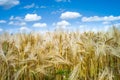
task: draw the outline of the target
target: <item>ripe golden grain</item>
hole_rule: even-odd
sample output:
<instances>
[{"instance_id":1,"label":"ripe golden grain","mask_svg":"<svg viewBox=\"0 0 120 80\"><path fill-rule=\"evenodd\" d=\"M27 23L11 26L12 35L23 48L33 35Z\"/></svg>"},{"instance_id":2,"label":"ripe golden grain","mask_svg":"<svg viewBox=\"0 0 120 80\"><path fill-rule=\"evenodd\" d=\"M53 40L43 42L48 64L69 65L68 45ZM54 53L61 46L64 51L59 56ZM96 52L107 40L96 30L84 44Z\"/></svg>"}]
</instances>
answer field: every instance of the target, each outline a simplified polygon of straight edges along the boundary
<instances>
[{"instance_id":1,"label":"ripe golden grain","mask_svg":"<svg viewBox=\"0 0 120 80\"><path fill-rule=\"evenodd\" d=\"M0 37L0 80L119 80L120 78L120 32L117 28L113 27L114 28L107 32L100 32L96 33L92 32L87 32L81 33L77 31L75 32L68 32L60 31L50 32L42 34L36 33L20 33L11 35L7 33L1 34Z\"/></svg>"}]
</instances>

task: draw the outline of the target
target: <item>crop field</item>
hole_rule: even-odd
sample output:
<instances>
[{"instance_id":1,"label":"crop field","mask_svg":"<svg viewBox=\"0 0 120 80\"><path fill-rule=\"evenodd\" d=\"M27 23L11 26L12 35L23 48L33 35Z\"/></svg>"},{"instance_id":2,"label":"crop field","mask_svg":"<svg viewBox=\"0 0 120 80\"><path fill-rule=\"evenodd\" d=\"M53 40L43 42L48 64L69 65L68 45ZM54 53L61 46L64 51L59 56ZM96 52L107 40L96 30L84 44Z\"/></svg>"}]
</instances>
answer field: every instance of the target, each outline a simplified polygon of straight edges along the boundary
<instances>
[{"instance_id":1,"label":"crop field","mask_svg":"<svg viewBox=\"0 0 120 80\"><path fill-rule=\"evenodd\" d=\"M49 32L43 33L37 33L33 32L29 33L14 33L16 34L2 33L0 35L0 80L120 80L120 30L114 27L112 28L106 32L95 32L97 33L90 31L81 33L78 31L74 32L60 31Z\"/></svg>"}]
</instances>

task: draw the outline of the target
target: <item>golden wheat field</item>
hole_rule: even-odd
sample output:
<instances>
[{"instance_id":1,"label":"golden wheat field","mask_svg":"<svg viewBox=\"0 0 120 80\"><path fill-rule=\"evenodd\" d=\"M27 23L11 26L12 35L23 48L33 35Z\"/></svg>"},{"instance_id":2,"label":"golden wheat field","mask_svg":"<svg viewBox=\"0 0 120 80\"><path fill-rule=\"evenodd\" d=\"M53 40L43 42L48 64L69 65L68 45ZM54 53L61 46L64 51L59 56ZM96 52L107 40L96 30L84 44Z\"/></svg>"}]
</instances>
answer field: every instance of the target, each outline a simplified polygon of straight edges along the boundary
<instances>
[{"instance_id":1,"label":"golden wheat field","mask_svg":"<svg viewBox=\"0 0 120 80\"><path fill-rule=\"evenodd\" d=\"M99 32L95 33L90 31L88 32L81 33L78 31L74 32L58 31L51 32L47 32L43 34L35 33L18 33L11 35L7 33L0 34L0 80L120 80L120 30L114 27L112 29L106 32Z\"/></svg>"}]
</instances>

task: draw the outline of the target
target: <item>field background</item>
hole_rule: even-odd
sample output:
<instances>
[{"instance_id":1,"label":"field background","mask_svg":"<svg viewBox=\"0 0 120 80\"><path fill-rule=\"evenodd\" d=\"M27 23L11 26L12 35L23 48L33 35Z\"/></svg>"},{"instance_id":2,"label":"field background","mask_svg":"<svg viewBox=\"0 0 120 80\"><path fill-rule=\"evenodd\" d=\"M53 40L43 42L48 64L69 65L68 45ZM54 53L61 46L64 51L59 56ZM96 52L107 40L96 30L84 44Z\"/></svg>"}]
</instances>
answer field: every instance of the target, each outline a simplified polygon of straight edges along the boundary
<instances>
[{"instance_id":1,"label":"field background","mask_svg":"<svg viewBox=\"0 0 120 80\"><path fill-rule=\"evenodd\" d=\"M106 32L99 32L95 33L90 31L88 32L80 33L79 31L73 32L61 31L47 32L43 34L35 33L20 33L12 34L6 33L0 34L0 80L120 80L120 30L114 27L113 28Z\"/></svg>"}]
</instances>

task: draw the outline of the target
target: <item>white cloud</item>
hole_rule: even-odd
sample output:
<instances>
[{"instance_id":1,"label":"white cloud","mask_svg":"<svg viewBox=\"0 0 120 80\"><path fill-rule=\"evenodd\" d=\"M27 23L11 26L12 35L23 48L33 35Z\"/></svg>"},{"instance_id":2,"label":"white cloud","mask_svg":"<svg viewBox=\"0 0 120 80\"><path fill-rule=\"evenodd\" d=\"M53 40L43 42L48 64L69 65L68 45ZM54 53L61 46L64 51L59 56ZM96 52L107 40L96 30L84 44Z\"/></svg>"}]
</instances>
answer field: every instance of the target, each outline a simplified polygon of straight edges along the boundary
<instances>
[{"instance_id":1,"label":"white cloud","mask_svg":"<svg viewBox=\"0 0 120 80\"><path fill-rule=\"evenodd\" d=\"M31 31L31 29L27 28L29 27L24 26L20 28L20 31Z\"/></svg>"},{"instance_id":2,"label":"white cloud","mask_svg":"<svg viewBox=\"0 0 120 80\"><path fill-rule=\"evenodd\" d=\"M34 8L42 8L40 9L45 8L47 8L47 7L42 5L40 6L34 4L36 3L32 3L32 4L24 6L23 8L27 9Z\"/></svg>"},{"instance_id":3,"label":"white cloud","mask_svg":"<svg viewBox=\"0 0 120 80\"><path fill-rule=\"evenodd\" d=\"M0 32L4 30L0 28Z\"/></svg>"},{"instance_id":4,"label":"white cloud","mask_svg":"<svg viewBox=\"0 0 120 80\"><path fill-rule=\"evenodd\" d=\"M10 8L15 6L19 4L20 3L19 0L0 0L0 6L3 6L5 8Z\"/></svg>"},{"instance_id":5,"label":"white cloud","mask_svg":"<svg viewBox=\"0 0 120 80\"><path fill-rule=\"evenodd\" d=\"M70 2L70 0L54 0L57 2Z\"/></svg>"},{"instance_id":6,"label":"white cloud","mask_svg":"<svg viewBox=\"0 0 120 80\"><path fill-rule=\"evenodd\" d=\"M26 9L29 9L34 7L36 5L33 3L31 5L27 5L23 7Z\"/></svg>"},{"instance_id":7,"label":"white cloud","mask_svg":"<svg viewBox=\"0 0 120 80\"><path fill-rule=\"evenodd\" d=\"M9 20L14 20L23 21L23 19L21 17L17 16L18 17L11 16Z\"/></svg>"},{"instance_id":8,"label":"white cloud","mask_svg":"<svg viewBox=\"0 0 120 80\"><path fill-rule=\"evenodd\" d=\"M65 9L60 9L62 8L59 9L55 11L51 12L51 14L56 14L61 13L65 11Z\"/></svg>"},{"instance_id":9,"label":"white cloud","mask_svg":"<svg viewBox=\"0 0 120 80\"><path fill-rule=\"evenodd\" d=\"M106 21L105 21L101 24L110 24L112 22Z\"/></svg>"},{"instance_id":10,"label":"white cloud","mask_svg":"<svg viewBox=\"0 0 120 80\"><path fill-rule=\"evenodd\" d=\"M17 22L11 21L7 24L12 25L21 26L25 26L27 24L24 22Z\"/></svg>"},{"instance_id":11,"label":"white cloud","mask_svg":"<svg viewBox=\"0 0 120 80\"><path fill-rule=\"evenodd\" d=\"M36 14L27 14L24 19L26 21L37 21L41 19L41 16L39 16Z\"/></svg>"},{"instance_id":12,"label":"white cloud","mask_svg":"<svg viewBox=\"0 0 120 80\"><path fill-rule=\"evenodd\" d=\"M48 25L45 23L35 23L34 22L33 27L46 27Z\"/></svg>"},{"instance_id":13,"label":"white cloud","mask_svg":"<svg viewBox=\"0 0 120 80\"><path fill-rule=\"evenodd\" d=\"M14 16L11 16L9 20L13 20L14 18Z\"/></svg>"},{"instance_id":14,"label":"white cloud","mask_svg":"<svg viewBox=\"0 0 120 80\"><path fill-rule=\"evenodd\" d=\"M26 26L27 25L23 18L18 16L16 17L12 16L8 19L11 21L7 24L11 25L20 26Z\"/></svg>"},{"instance_id":15,"label":"white cloud","mask_svg":"<svg viewBox=\"0 0 120 80\"><path fill-rule=\"evenodd\" d=\"M99 32L99 31L104 32L108 31L110 27L111 29L112 25L94 25L86 24L84 25L80 25L79 28L80 32L89 32L87 31Z\"/></svg>"},{"instance_id":16,"label":"white cloud","mask_svg":"<svg viewBox=\"0 0 120 80\"><path fill-rule=\"evenodd\" d=\"M0 23L6 23L6 21L4 20L0 20Z\"/></svg>"},{"instance_id":17,"label":"white cloud","mask_svg":"<svg viewBox=\"0 0 120 80\"><path fill-rule=\"evenodd\" d=\"M11 21L7 24L12 25L15 23L12 21Z\"/></svg>"},{"instance_id":18,"label":"white cloud","mask_svg":"<svg viewBox=\"0 0 120 80\"><path fill-rule=\"evenodd\" d=\"M83 28L87 25L80 25L79 28Z\"/></svg>"},{"instance_id":19,"label":"white cloud","mask_svg":"<svg viewBox=\"0 0 120 80\"><path fill-rule=\"evenodd\" d=\"M26 27L21 27L20 30L25 30L29 28Z\"/></svg>"},{"instance_id":20,"label":"white cloud","mask_svg":"<svg viewBox=\"0 0 120 80\"><path fill-rule=\"evenodd\" d=\"M46 8L46 6L40 6L40 8Z\"/></svg>"},{"instance_id":21,"label":"white cloud","mask_svg":"<svg viewBox=\"0 0 120 80\"><path fill-rule=\"evenodd\" d=\"M120 20L120 16L106 16L102 17L96 16L93 16L89 17L84 17L82 18L82 22L87 22L100 21L111 21Z\"/></svg>"},{"instance_id":22,"label":"white cloud","mask_svg":"<svg viewBox=\"0 0 120 80\"><path fill-rule=\"evenodd\" d=\"M72 25L70 23L64 20L56 23L53 23L53 26L56 26L58 28L67 28L65 27Z\"/></svg>"},{"instance_id":23,"label":"white cloud","mask_svg":"<svg viewBox=\"0 0 120 80\"><path fill-rule=\"evenodd\" d=\"M48 7L46 6L42 6L44 5L40 6L36 5L35 8L39 9L38 8L44 9Z\"/></svg>"},{"instance_id":24,"label":"white cloud","mask_svg":"<svg viewBox=\"0 0 120 80\"><path fill-rule=\"evenodd\" d=\"M26 25L26 22L21 22L20 25L22 26Z\"/></svg>"},{"instance_id":25,"label":"white cloud","mask_svg":"<svg viewBox=\"0 0 120 80\"><path fill-rule=\"evenodd\" d=\"M76 12L71 12L67 11L67 12L62 13L60 17L62 19L72 19L77 18L82 16L80 13Z\"/></svg>"}]
</instances>

